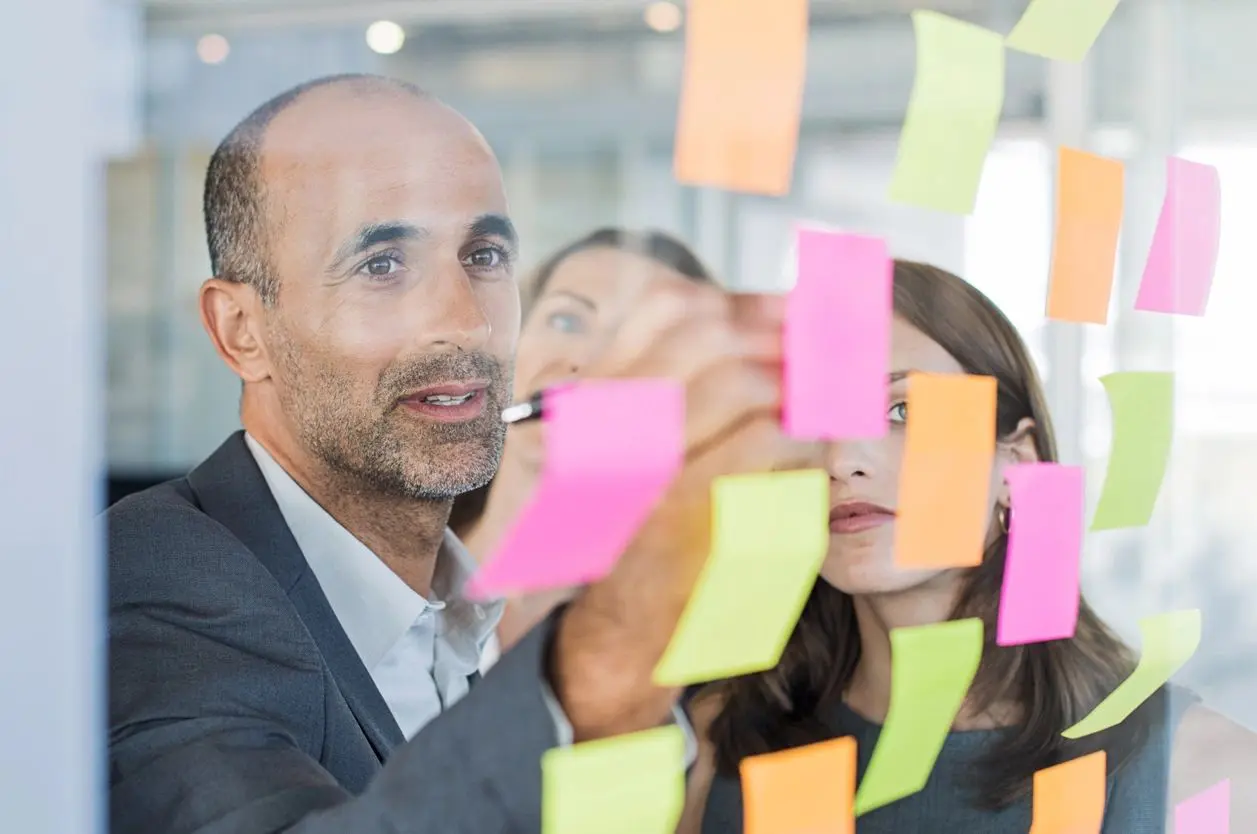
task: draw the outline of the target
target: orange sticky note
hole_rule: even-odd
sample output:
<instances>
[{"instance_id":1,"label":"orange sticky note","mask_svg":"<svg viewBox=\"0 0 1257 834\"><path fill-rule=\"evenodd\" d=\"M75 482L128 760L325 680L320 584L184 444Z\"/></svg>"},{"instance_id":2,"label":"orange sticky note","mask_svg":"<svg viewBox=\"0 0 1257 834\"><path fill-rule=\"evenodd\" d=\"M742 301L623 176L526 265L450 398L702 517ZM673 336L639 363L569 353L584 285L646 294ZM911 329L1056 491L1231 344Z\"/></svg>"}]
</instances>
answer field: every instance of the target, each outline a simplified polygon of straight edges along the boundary
<instances>
[{"instance_id":1,"label":"orange sticky note","mask_svg":"<svg viewBox=\"0 0 1257 834\"><path fill-rule=\"evenodd\" d=\"M995 444L996 379L984 376L913 373L908 376L906 435L895 526L894 563L902 568L927 568L968 567L980 564L991 511L989 500Z\"/></svg>"},{"instance_id":2,"label":"orange sticky note","mask_svg":"<svg viewBox=\"0 0 1257 834\"><path fill-rule=\"evenodd\" d=\"M1106 324L1112 288L1124 203L1124 167L1122 162L1061 146L1058 157L1056 222L1054 248L1046 315L1051 319Z\"/></svg>"},{"instance_id":3,"label":"orange sticky note","mask_svg":"<svg viewBox=\"0 0 1257 834\"><path fill-rule=\"evenodd\" d=\"M744 810L744 834L855 834L855 821L853 807L857 768L856 741L852 736L746 758L740 763Z\"/></svg>"},{"instance_id":4,"label":"orange sticky note","mask_svg":"<svg viewBox=\"0 0 1257 834\"><path fill-rule=\"evenodd\" d=\"M789 192L797 144L805 76L808 27L808 0L689 0L686 30L686 58L675 142L674 171L677 180L686 184L718 187L734 191L779 196Z\"/></svg>"},{"instance_id":5,"label":"orange sticky note","mask_svg":"<svg viewBox=\"0 0 1257 834\"><path fill-rule=\"evenodd\" d=\"M1030 834L1100 834L1104 816L1106 789L1106 753L1102 750L1036 772L1033 777L1033 816Z\"/></svg>"}]
</instances>

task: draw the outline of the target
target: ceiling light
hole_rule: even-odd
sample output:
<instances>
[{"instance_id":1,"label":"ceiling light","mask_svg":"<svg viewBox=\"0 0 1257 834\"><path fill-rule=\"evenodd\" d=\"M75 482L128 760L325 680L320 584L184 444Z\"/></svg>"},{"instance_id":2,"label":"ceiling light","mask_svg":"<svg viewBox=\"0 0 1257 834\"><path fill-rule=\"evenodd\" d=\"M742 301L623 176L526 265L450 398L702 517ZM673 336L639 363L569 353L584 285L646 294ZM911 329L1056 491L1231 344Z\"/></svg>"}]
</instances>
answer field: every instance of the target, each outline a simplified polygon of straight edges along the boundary
<instances>
[{"instance_id":1,"label":"ceiling light","mask_svg":"<svg viewBox=\"0 0 1257 834\"><path fill-rule=\"evenodd\" d=\"M644 16L646 24L656 32L672 32L679 28L682 22L682 11L675 3L662 1L653 2L646 8Z\"/></svg>"},{"instance_id":2,"label":"ceiling light","mask_svg":"<svg viewBox=\"0 0 1257 834\"><path fill-rule=\"evenodd\" d=\"M200 38L197 43L196 50L199 58L206 64L218 64L223 62L228 56L230 52L230 44L224 36L217 34L207 34Z\"/></svg>"},{"instance_id":3,"label":"ceiling light","mask_svg":"<svg viewBox=\"0 0 1257 834\"><path fill-rule=\"evenodd\" d=\"M369 47L375 52L381 54L394 54L402 48L405 40L405 32L401 26L392 21L382 20L371 24L368 28L366 34L366 40Z\"/></svg>"}]
</instances>

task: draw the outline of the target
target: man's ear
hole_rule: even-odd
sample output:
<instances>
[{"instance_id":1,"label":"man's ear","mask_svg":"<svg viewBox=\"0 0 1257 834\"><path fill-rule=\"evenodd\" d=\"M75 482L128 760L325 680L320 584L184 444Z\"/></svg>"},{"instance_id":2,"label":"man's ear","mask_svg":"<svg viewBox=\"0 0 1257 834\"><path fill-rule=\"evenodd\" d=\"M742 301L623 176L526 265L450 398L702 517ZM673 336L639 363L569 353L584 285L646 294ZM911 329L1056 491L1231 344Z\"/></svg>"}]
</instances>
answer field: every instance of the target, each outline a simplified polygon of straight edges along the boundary
<instances>
[{"instance_id":1,"label":"man's ear","mask_svg":"<svg viewBox=\"0 0 1257 834\"><path fill-rule=\"evenodd\" d=\"M199 295L199 310L202 323L220 357L245 383L262 381L270 376L270 363L263 337L264 310L260 297L251 285L211 277L203 283Z\"/></svg>"},{"instance_id":2,"label":"man's ear","mask_svg":"<svg viewBox=\"0 0 1257 834\"><path fill-rule=\"evenodd\" d=\"M1026 417L1021 420L1012 434L999 442L997 449L997 458L1001 472L1008 466L1018 464L1034 463L1040 460L1036 444L1036 424L1032 418ZM1011 501L1011 496L1007 481L1001 476L997 503L1000 507L1009 508Z\"/></svg>"}]
</instances>

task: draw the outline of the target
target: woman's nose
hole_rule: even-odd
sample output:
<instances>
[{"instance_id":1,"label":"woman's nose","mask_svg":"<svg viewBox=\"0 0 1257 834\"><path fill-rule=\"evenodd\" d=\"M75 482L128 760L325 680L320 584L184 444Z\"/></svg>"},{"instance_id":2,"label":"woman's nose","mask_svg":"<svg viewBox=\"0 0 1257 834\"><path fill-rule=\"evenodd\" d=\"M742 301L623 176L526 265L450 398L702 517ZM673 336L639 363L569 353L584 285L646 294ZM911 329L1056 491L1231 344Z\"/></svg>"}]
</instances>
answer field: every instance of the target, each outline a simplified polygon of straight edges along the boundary
<instances>
[{"instance_id":1,"label":"woman's nose","mask_svg":"<svg viewBox=\"0 0 1257 834\"><path fill-rule=\"evenodd\" d=\"M825 460L826 468L831 478L838 481L848 481L859 478L868 478L874 475L873 456L867 444L857 441L831 442L826 449Z\"/></svg>"}]
</instances>

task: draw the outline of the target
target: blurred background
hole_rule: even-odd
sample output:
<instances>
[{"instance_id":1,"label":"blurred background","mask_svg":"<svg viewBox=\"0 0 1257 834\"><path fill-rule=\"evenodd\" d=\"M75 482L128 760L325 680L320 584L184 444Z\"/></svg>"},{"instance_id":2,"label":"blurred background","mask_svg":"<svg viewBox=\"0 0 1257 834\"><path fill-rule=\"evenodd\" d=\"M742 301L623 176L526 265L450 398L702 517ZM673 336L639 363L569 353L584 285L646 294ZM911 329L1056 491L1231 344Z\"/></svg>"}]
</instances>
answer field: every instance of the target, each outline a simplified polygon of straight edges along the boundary
<instances>
[{"instance_id":1,"label":"blurred background","mask_svg":"<svg viewBox=\"0 0 1257 834\"><path fill-rule=\"evenodd\" d=\"M1115 370L1174 369L1178 376L1174 457L1152 526L1089 536L1085 586L1095 606L1134 641L1138 618L1174 607L1202 607L1206 638L1182 677L1222 711L1257 727L1257 488L1257 329L1252 317L1257 295L1257 54L1257 5L1250 0L1125 0L1084 66L1065 66L1010 52L1003 124L987 164L976 211L967 219L889 204L885 196L915 69L910 10L928 6L1006 33L1025 8L1025 0L813 0L804 118L793 189L788 199L755 198L678 186L671 175L671 147L684 45L684 3L625 0L152 0L103 3L94 32L101 51L98 127L107 156L103 258L106 292L108 500L154 481L185 473L237 426L238 382L218 361L198 323L195 294L208 269L200 206L204 169L214 145L247 111L290 85L327 73L377 72L417 82L461 109L481 128L501 159L527 266L598 224L660 227L690 241L732 288L760 289L789 287L791 226L802 219L888 238L896 254L934 262L967 277L1000 304L1031 342L1049 387L1065 461L1089 467L1091 502L1098 496L1109 446L1111 417L1098 377ZM1052 238L1055 149L1062 143L1121 158L1128 164L1126 218L1113 311L1109 327L1046 324L1043 312ZM1130 310L1161 201L1168 153L1218 165L1223 183L1223 242L1207 319L1174 319Z\"/></svg>"}]
</instances>

